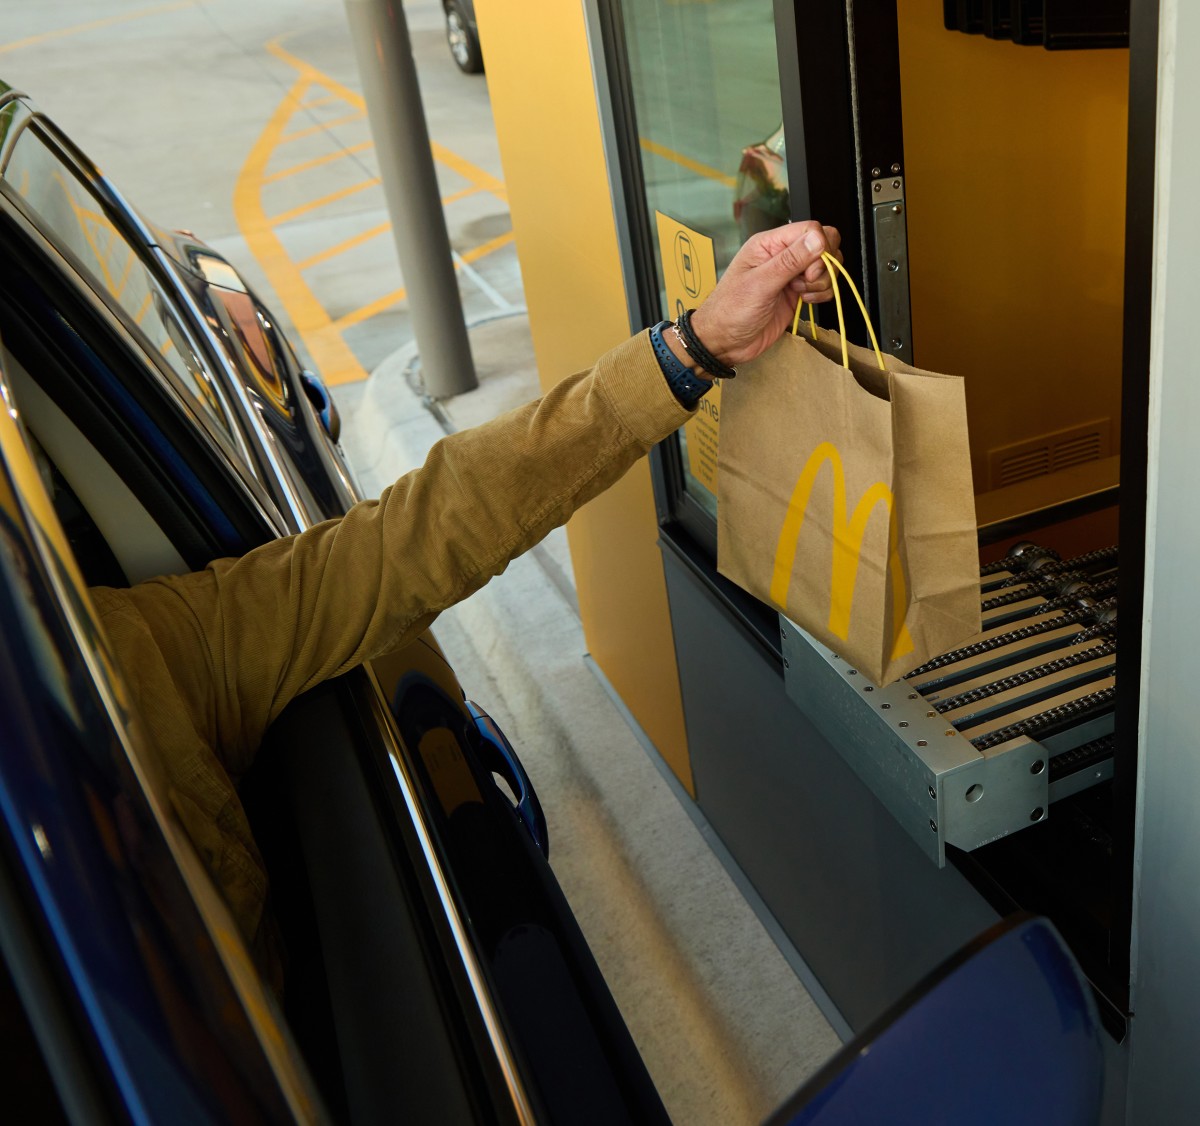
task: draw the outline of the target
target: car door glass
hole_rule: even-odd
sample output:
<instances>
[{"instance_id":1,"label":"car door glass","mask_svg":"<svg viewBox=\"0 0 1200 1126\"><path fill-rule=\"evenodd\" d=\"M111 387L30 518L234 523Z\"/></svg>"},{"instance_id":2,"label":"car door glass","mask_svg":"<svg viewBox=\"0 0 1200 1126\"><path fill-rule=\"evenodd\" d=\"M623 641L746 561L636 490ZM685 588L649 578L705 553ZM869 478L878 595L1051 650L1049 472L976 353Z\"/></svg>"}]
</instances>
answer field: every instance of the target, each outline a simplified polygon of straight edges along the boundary
<instances>
[{"instance_id":1,"label":"car door glass","mask_svg":"<svg viewBox=\"0 0 1200 1126\"><path fill-rule=\"evenodd\" d=\"M211 377L199 359L197 350L146 263L110 218L102 202L34 126L24 129L8 161L5 178L61 249L69 252L95 290L125 313L125 321L147 352L158 353L213 422L232 440L234 436L232 423Z\"/></svg>"}]
</instances>

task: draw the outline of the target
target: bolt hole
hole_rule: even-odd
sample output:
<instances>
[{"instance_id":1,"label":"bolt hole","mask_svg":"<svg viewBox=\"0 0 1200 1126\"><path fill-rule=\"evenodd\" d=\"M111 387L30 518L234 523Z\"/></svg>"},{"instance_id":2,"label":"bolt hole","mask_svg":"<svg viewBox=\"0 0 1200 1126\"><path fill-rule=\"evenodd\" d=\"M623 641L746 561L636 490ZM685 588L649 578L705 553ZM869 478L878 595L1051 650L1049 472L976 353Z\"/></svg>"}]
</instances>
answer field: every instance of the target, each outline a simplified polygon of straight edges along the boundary
<instances>
[{"instance_id":1,"label":"bolt hole","mask_svg":"<svg viewBox=\"0 0 1200 1126\"><path fill-rule=\"evenodd\" d=\"M1042 773L1045 768L1045 764L1044 760L1038 759L1033 762L1030 769L1030 774L1037 775Z\"/></svg>"},{"instance_id":2,"label":"bolt hole","mask_svg":"<svg viewBox=\"0 0 1200 1126\"><path fill-rule=\"evenodd\" d=\"M927 740L917 740L917 747L924 747L928 746Z\"/></svg>"},{"instance_id":3,"label":"bolt hole","mask_svg":"<svg viewBox=\"0 0 1200 1126\"><path fill-rule=\"evenodd\" d=\"M847 675L852 676L857 675L857 670L853 669L847 669Z\"/></svg>"},{"instance_id":4,"label":"bolt hole","mask_svg":"<svg viewBox=\"0 0 1200 1126\"><path fill-rule=\"evenodd\" d=\"M1041 820L1044 816L1044 810L1041 806L1037 807L1031 812L1030 817L1031 822L1036 822Z\"/></svg>"},{"instance_id":5,"label":"bolt hole","mask_svg":"<svg viewBox=\"0 0 1200 1126\"><path fill-rule=\"evenodd\" d=\"M929 822L929 826L932 831L937 832L937 825L935 821L931 819Z\"/></svg>"},{"instance_id":6,"label":"bolt hole","mask_svg":"<svg viewBox=\"0 0 1200 1126\"><path fill-rule=\"evenodd\" d=\"M977 802L983 795L984 790L981 784L974 784L966 790L965 797L968 802Z\"/></svg>"},{"instance_id":7,"label":"bolt hole","mask_svg":"<svg viewBox=\"0 0 1200 1126\"><path fill-rule=\"evenodd\" d=\"M884 703L880 705L882 709L886 710L890 709L891 705L888 703Z\"/></svg>"},{"instance_id":8,"label":"bolt hole","mask_svg":"<svg viewBox=\"0 0 1200 1126\"><path fill-rule=\"evenodd\" d=\"M874 690L873 686L868 685L863 687L865 692L870 692L874 691Z\"/></svg>"},{"instance_id":9,"label":"bolt hole","mask_svg":"<svg viewBox=\"0 0 1200 1126\"><path fill-rule=\"evenodd\" d=\"M902 728L907 728L909 725L907 721L899 721L898 726Z\"/></svg>"}]
</instances>

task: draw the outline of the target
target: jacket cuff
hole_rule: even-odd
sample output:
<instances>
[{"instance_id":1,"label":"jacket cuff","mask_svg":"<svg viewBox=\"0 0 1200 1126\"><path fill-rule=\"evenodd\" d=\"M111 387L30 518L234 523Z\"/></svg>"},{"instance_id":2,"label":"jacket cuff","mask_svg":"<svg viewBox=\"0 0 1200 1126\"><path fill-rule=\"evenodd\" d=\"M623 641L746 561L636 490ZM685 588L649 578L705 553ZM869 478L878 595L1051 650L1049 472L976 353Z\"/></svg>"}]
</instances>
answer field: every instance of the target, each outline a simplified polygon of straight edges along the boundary
<instances>
[{"instance_id":1,"label":"jacket cuff","mask_svg":"<svg viewBox=\"0 0 1200 1126\"><path fill-rule=\"evenodd\" d=\"M643 444L655 444L691 419L696 410L683 407L670 389L646 331L617 346L602 356L597 364L597 385L628 430Z\"/></svg>"}]
</instances>

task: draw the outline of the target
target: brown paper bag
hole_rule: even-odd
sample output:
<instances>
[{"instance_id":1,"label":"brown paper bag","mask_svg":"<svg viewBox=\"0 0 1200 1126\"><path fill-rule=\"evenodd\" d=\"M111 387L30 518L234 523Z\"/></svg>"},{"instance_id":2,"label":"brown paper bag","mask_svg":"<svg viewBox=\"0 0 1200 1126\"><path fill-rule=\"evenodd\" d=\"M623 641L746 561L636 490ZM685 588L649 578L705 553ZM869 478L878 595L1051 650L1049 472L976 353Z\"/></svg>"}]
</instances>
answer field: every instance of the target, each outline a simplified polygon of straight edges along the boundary
<instances>
[{"instance_id":1,"label":"brown paper bag","mask_svg":"<svg viewBox=\"0 0 1200 1126\"><path fill-rule=\"evenodd\" d=\"M813 341L806 324L803 336L787 335L759 359L743 367L737 379L724 381L718 475L718 569L737 584L777 608L834 650L877 685L889 683L980 631L979 563L963 379L917 370L887 355L880 371L875 352L847 344L848 369L842 366L842 337L819 328Z\"/></svg>"}]
</instances>

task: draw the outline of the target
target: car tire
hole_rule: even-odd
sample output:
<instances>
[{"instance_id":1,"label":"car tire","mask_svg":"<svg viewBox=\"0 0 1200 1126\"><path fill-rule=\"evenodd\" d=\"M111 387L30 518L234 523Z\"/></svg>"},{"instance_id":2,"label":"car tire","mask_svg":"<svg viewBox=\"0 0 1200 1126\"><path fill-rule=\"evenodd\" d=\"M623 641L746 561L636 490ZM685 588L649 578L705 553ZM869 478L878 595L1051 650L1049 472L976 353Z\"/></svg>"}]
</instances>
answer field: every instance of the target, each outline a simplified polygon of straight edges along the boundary
<instances>
[{"instance_id":1,"label":"car tire","mask_svg":"<svg viewBox=\"0 0 1200 1126\"><path fill-rule=\"evenodd\" d=\"M446 35L452 58L462 72L470 74L481 73L484 69L481 49L476 33L458 0L445 0Z\"/></svg>"}]
</instances>

